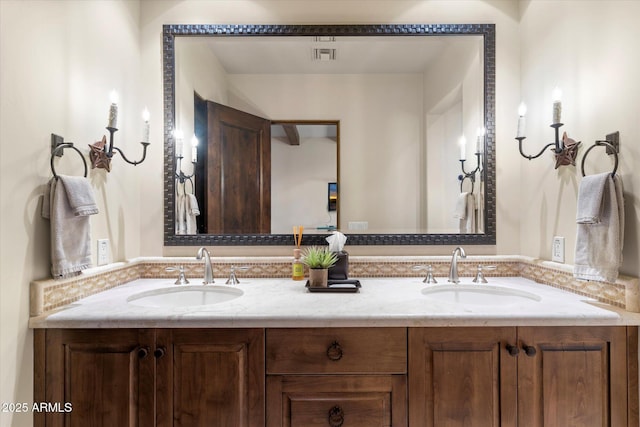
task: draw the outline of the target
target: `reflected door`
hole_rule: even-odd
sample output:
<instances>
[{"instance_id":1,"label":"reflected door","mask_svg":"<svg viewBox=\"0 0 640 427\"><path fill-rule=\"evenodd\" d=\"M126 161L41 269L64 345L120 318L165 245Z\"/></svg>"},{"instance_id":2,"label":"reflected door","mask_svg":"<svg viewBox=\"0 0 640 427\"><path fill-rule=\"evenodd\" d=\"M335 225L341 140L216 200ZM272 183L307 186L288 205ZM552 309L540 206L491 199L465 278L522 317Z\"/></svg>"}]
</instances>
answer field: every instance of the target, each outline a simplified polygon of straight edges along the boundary
<instances>
[{"instance_id":1,"label":"reflected door","mask_svg":"<svg viewBox=\"0 0 640 427\"><path fill-rule=\"evenodd\" d=\"M224 234L251 233L251 234L270 233L271 221L271 158L270 121L260 117L207 100L208 145L206 182L207 202L207 233Z\"/></svg>"}]
</instances>

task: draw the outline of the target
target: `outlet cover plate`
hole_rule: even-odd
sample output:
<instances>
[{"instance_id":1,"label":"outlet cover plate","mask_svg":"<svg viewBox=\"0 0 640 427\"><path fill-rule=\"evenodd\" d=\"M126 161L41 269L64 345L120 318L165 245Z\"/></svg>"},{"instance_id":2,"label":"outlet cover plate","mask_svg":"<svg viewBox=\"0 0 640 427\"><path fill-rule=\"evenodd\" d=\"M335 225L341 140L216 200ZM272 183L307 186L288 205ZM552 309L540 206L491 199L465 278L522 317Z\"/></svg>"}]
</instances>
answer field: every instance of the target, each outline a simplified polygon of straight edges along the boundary
<instances>
[{"instance_id":1,"label":"outlet cover plate","mask_svg":"<svg viewBox=\"0 0 640 427\"><path fill-rule=\"evenodd\" d=\"M553 238L552 253L552 261L561 263L565 263L565 238L556 236Z\"/></svg>"},{"instance_id":2,"label":"outlet cover plate","mask_svg":"<svg viewBox=\"0 0 640 427\"><path fill-rule=\"evenodd\" d=\"M97 266L105 265L109 263L109 239L97 239Z\"/></svg>"}]
</instances>

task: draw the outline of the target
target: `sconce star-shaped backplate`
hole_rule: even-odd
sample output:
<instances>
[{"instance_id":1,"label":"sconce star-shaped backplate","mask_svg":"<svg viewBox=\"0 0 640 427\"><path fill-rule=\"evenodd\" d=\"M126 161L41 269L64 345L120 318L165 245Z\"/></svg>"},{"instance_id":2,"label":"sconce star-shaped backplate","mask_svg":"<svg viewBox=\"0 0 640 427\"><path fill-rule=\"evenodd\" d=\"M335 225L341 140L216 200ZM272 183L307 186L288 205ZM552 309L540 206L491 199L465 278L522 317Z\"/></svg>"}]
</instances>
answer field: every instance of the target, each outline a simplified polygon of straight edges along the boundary
<instances>
[{"instance_id":1,"label":"sconce star-shaped backplate","mask_svg":"<svg viewBox=\"0 0 640 427\"><path fill-rule=\"evenodd\" d=\"M563 148L561 152L555 154L556 160L555 169L558 169L559 166L571 165L575 166L575 162L581 141L576 142L576 141L568 137L566 132L564 132L562 140L563 142Z\"/></svg>"},{"instance_id":2,"label":"sconce star-shaped backplate","mask_svg":"<svg viewBox=\"0 0 640 427\"><path fill-rule=\"evenodd\" d=\"M91 159L92 168L102 168L107 170L107 172L110 172L110 164L111 158L107 156L106 151L105 153L104 148L107 142L104 134L102 140L98 141L93 144L89 144L90 151L89 153L90 161Z\"/></svg>"}]
</instances>

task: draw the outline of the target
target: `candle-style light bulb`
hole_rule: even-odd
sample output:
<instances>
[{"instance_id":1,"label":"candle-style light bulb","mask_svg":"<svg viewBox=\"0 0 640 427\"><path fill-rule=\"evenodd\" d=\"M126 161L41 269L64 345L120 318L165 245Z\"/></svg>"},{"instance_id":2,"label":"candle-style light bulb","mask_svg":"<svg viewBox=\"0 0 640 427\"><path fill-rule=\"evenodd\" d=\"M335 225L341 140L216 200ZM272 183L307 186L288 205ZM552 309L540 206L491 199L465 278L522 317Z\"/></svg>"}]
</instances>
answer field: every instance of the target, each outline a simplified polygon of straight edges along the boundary
<instances>
[{"instance_id":1,"label":"candle-style light bulb","mask_svg":"<svg viewBox=\"0 0 640 427\"><path fill-rule=\"evenodd\" d=\"M518 108L518 114L519 116L517 130L517 137L515 138L525 138L525 117L527 110L527 106L522 101Z\"/></svg>"},{"instance_id":2,"label":"candle-style light bulb","mask_svg":"<svg viewBox=\"0 0 640 427\"><path fill-rule=\"evenodd\" d=\"M561 123L561 114L562 108L561 104L562 96L562 92L559 87L555 87L552 94L553 102L553 124Z\"/></svg>"},{"instance_id":3,"label":"candle-style light bulb","mask_svg":"<svg viewBox=\"0 0 640 427\"><path fill-rule=\"evenodd\" d=\"M145 107L142 114L143 122L144 122L143 127L143 135L142 142L144 142L148 143L149 141L149 135L150 131L149 124L150 115L149 110Z\"/></svg>"},{"instance_id":4,"label":"candle-style light bulb","mask_svg":"<svg viewBox=\"0 0 640 427\"><path fill-rule=\"evenodd\" d=\"M466 158L466 139L464 135L462 136L461 136L459 140L460 156L460 160L465 160Z\"/></svg>"},{"instance_id":5,"label":"candle-style light bulb","mask_svg":"<svg viewBox=\"0 0 640 427\"><path fill-rule=\"evenodd\" d=\"M191 139L192 151L192 163L196 163L197 161L197 147L199 142L197 138L194 133Z\"/></svg>"},{"instance_id":6,"label":"candle-style light bulb","mask_svg":"<svg viewBox=\"0 0 640 427\"><path fill-rule=\"evenodd\" d=\"M477 153L482 153L482 149L484 145L484 138L486 131L487 130L483 127L479 127L477 131L476 154Z\"/></svg>"},{"instance_id":7,"label":"candle-style light bulb","mask_svg":"<svg viewBox=\"0 0 640 427\"><path fill-rule=\"evenodd\" d=\"M176 157L182 157L183 132L182 131L178 129L174 129L174 133L173 131L175 142L175 151Z\"/></svg>"},{"instance_id":8,"label":"candle-style light bulb","mask_svg":"<svg viewBox=\"0 0 640 427\"><path fill-rule=\"evenodd\" d=\"M117 123L118 107L117 105L119 100L118 93L114 90L112 90L109 95L110 101L111 103L109 111L108 128L117 128Z\"/></svg>"}]
</instances>

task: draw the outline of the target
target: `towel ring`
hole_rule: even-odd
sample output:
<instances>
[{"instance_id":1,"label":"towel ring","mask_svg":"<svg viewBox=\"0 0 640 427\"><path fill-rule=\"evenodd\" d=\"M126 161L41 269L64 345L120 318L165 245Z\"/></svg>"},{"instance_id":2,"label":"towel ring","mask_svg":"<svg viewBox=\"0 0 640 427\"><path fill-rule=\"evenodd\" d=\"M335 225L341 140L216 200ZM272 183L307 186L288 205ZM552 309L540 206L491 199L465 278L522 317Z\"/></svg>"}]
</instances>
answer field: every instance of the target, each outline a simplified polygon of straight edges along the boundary
<instances>
[{"instance_id":1,"label":"towel ring","mask_svg":"<svg viewBox=\"0 0 640 427\"><path fill-rule=\"evenodd\" d=\"M584 169L586 157L592 149L598 146L604 146L610 149L614 156L614 168L611 174L612 177L614 177L617 171L618 165L618 155L616 150L614 146L608 142L601 140L597 140L594 145L593 145L587 149L583 156L581 164L581 170L583 178L585 175Z\"/></svg>"},{"instance_id":2,"label":"towel ring","mask_svg":"<svg viewBox=\"0 0 640 427\"><path fill-rule=\"evenodd\" d=\"M460 175L459 174L458 179L460 182L460 193L464 192L463 191L463 184L466 179L469 179L471 182L471 192L469 193L473 194L474 193L474 189L475 179L472 175Z\"/></svg>"},{"instance_id":3,"label":"towel ring","mask_svg":"<svg viewBox=\"0 0 640 427\"><path fill-rule=\"evenodd\" d=\"M53 150L51 154L50 165L53 175L53 176L57 181L58 177L56 173L54 165L54 158L59 150L63 150L66 148L70 148L77 152L80 156L83 162L84 168L84 177L86 178L88 173L88 169L86 161L84 156L79 149L78 149L71 143L61 143Z\"/></svg>"}]
</instances>

